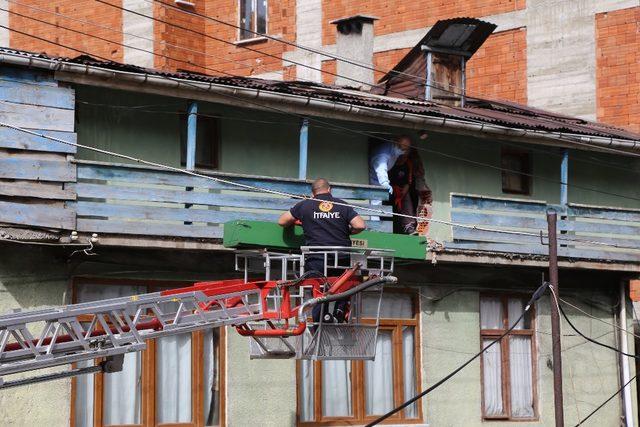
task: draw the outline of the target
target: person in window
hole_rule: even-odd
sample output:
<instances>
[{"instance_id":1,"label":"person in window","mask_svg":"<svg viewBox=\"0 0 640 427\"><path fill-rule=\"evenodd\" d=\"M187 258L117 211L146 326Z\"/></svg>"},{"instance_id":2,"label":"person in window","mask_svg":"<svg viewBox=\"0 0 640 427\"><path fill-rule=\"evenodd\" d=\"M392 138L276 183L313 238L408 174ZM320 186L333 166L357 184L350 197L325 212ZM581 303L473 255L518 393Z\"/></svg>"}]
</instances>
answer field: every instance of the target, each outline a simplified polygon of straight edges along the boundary
<instances>
[{"instance_id":1,"label":"person in window","mask_svg":"<svg viewBox=\"0 0 640 427\"><path fill-rule=\"evenodd\" d=\"M432 201L431 189L426 185L424 166L417 149L413 146L411 138L406 135L401 135L393 142L384 142L377 145L371 150L370 163L370 184L384 186L389 192L394 212L415 217L420 213L429 212L425 205L430 205ZM416 218L396 217L394 221L394 232L399 232L407 234L415 234L418 224Z\"/></svg>"},{"instance_id":2,"label":"person in window","mask_svg":"<svg viewBox=\"0 0 640 427\"><path fill-rule=\"evenodd\" d=\"M278 220L278 224L283 227L289 227L300 221L302 225L306 246L334 246L351 247L350 235L359 233L366 228L365 221L355 211L352 207L335 204L345 202L332 196L329 182L323 178L317 178L312 185L313 198L319 200L304 200L299 202L288 211L283 213ZM305 270L324 274L324 256L311 256L305 259ZM333 318L337 321L344 321L348 301L337 301L334 306ZM321 314L321 306L315 306L313 310L314 322L318 322ZM326 320L333 321L330 317Z\"/></svg>"}]
</instances>

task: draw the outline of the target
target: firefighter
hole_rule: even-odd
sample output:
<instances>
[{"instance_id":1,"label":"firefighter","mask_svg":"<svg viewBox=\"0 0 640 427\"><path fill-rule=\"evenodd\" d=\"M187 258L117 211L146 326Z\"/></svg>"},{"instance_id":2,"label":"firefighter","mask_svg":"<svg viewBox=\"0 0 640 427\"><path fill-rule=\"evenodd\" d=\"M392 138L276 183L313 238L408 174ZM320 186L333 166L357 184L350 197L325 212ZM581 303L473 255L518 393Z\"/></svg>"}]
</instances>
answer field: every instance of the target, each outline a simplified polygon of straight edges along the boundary
<instances>
[{"instance_id":1,"label":"firefighter","mask_svg":"<svg viewBox=\"0 0 640 427\"><path fill-rule=\"evenodd\" d=\"M302 225L306 246L332 246L351 247L350 235L359 233L365 229L366 225L361 216L351 207L336 204L345 202L332 196L329 182L323 178L318 178L313 182L312 187L313 198L319 200L304 200L299 202L288 211L283 213L278 220L278 224L283 227L289 227L300 221ZM305 259L305 270L324 274L324 258L321 254L315 257L310 256ZM348 301L337 301L334 306L333 317L325 315L324 321L344 321L345 312ZM313 310L314 323L320 319L321 306L317 305Z\"/></svg>"}]
</instances>

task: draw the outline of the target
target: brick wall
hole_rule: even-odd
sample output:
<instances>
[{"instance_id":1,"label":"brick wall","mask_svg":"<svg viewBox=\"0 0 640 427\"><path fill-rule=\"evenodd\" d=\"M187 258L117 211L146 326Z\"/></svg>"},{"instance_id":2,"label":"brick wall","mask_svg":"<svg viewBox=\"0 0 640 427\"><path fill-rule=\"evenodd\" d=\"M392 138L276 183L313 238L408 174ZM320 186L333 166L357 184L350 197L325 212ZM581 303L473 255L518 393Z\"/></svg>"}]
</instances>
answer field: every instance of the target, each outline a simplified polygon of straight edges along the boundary
<instances>
[{"instance_id":1,"label":"brick wall","mask_svg":"<svg viewBox=\"0 0 640 427\"><path fill-rule=\"evenodd\" d=\"M416 0L412 1L400 0L335 0L331 1L323 1L323 44L335 44L335 27L328 23L332 20L356 14L363 14L376 16L380 19L375 23L375 34L380 35L428 27L441 19L463 16L468 17L479 17L508 12L526 8L526 0L459 0L455 1L431 0Z\"/></svg>"},{"instance_id":2,"label":"brick wall","mask_svg":"<svg viewBox=\"0 0 640 427\"><path fill-rule=\"evenodd\" d=\"M623 126L640 133L640 56L638 52L640 48L640 6L608 13L596 14L596 55L597 119L614 125Z\"/></svg>"},{"instance_id":3,"label":"brick wall","mask_svg":"<svg viewBox=\"0 0 640 427\"><path fill-rule=\"evenodd\" d=\"M243 45L256 51L253 51L212 39L217 38L229 42L236 42L238 38L238 29L208 21L205 25L206 33L212 37L205 40L207 53L213 55L207 57L207 66L223 70L229 73L240 75L258 74L277 71L283 71L283 67L291 64L282 61L281 57L284 52L293 48L277 41L266 40ZM293 42L295 41L295 0L268 1L268 19L267 30L269 35ZM238 17L238 0L218 0L205 2L205 13L209 16L228 22L237 23ZM270 57L266 55L272 55L277 58Z\"/></svg>"},{"instance_id":4,"label":"brick wall","mask_svg":"<svg viewBox=\"0 0 640 427\"><path fill-rule=\"evenodd\" d=\"M119 9L90 0L60 0L53 2L49 0L31 0L23 3L34 8L8 3L10 11L16 13L9 13L9 26L18 30L56 43L87 52L93 55L122 62L123 56L122 38L122 13ZM18 49L40 52L45 52L51 55L75 57L83 53L14 32L10 32L10 47ZM70 30L80 31L114 42L110 43L96 38L76 33ZM69 18L97 22L101 27L75 21ZM22 14L55 25L50 25L17 15ZM122 0L107 0L111 3L120 6ZM52 13L59 13L58 17ZM115 29L114 31L104 27ZM33 8L44 10L40 11Z\"/></svg>"},{"instance_id":5,"label":"brick wall","mask_svg":"<svg viewBox=\"0 0 640 427\"><path fill-rule=\"evenodd\" d=\"M475 96L499 100L508 100L527 104L526 34L526 30L522 28L493 34L474 55L467 64L467 93L471 96Z\"/></svg>"},{"instance_id":6,"label":"brick wall","mask_svg":"<svg viewBox=\"0 0 640 427\"><path fill-rule=\"evenodd\" d=\"M206 69L205 37L199 33L205 34L205 18L188 14L173 8L154 3L153 13L156 20L154 26L154 67L170 71L183 70L195 71L202 73L216 74L215 69ZM195 12L199 14L206 13L202 2L196 2Z\"/></svg>"}]
</instances>

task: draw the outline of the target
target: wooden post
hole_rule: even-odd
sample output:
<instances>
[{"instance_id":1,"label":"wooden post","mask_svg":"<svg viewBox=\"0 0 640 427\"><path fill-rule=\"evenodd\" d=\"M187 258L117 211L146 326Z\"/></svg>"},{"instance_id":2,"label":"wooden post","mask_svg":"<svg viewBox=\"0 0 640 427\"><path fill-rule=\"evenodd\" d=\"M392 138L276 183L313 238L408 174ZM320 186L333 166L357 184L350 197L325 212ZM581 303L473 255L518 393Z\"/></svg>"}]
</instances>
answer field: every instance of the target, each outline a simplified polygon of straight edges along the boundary
<instances>
[{"instance_id":1,"label":"wooden post","mask_svg":"<svg viewBox=\"0 0 640 427\"><path fill-rule=\"evenodd\" d=\"M307 118L303 118L301 123L299 139L299 173L298 178L302 180L307 179L308 149L308 139L309 121Z\"/></svg>"},{"instance_id":2,"label":"wooden post","mask_svg":"<svg viewBox=\"0 0 640 427\"><path fill-rule=\"evenodd\" d=\"M561 178L560 199L560 203L565 211L566 212L568 201L568 191L569 169L569 153L568 149L564 149L562 154L561 169Z\"/></svg>"},{"instance_id":3,"label":"wooden post","mask_svg":"<svg viewBox=\"0 0 640 427\"><path fill-rule=\"evenodd\" d=\"M187 136L186 159L186 170L195 170L196 149L197 127L197 111L198 111L196 102L192 102L189 106L188 110L187 127Z\"/></svg>"},{"instance_id":4,"label":"wooden post","mask_svg":"<svg viewBox=\"0 0 640 427\"><path fill-rule=\"evenodd\" d=\"M552 295L551 298L551 317L553 366L554 396L555 422L556 427L564 427L563 400L562 375L561 348L560 319L560 314L556 303ZM557 213L551 209L547 211L548 233L549 257L549 280L557 299L559 300L558 276L557 241L557 233L556 229L557 221Z\"/></svg>"}]
</instances>

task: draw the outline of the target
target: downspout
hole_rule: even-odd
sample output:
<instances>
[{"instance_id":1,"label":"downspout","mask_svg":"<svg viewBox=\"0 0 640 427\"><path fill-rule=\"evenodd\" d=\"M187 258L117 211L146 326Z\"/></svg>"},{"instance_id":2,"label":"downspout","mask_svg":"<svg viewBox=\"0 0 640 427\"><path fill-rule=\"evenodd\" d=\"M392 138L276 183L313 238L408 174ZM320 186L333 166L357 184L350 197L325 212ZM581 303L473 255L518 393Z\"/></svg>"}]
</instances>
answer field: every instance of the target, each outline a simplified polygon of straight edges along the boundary
<instances>
[{"instance_id":1,"label":"downspout","mask_svg":"<svg viewBox=\"0 0 640 427\"><path fill-rule=\"evenodd\" d=\"M627 310L626 285L625 280L620 280L619 303L620 348L621 352L628 353L627 328ZM631 384L628 384L623 390L622 394L624 419L625 427L634 427L633 412L633 403L631 393ZM627 384L630 380L630 376L629 357L620 354L619 362L621 366L621 377L622 384Z\"/></svg>"}]
</instances>

